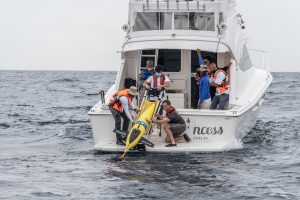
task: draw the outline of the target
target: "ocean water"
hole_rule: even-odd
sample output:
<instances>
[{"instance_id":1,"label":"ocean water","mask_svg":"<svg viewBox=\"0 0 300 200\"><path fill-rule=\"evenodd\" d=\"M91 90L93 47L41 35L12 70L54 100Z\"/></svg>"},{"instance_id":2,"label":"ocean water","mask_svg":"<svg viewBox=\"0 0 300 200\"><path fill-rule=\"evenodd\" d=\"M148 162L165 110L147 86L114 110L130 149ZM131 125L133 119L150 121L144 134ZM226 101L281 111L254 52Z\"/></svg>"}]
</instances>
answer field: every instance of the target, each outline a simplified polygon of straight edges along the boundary
<instances>
[{"instance_id":1,"label":"ocean water","mask_svg":"<svg viewBox=\"0 0 300 200\"><path fill-rule=\"evenodd\" d=\"M0 199L28 199L32 200L69 199L222 199L300 199L300 138L299 134L300 124L300 73L274 73L274 82L269 89L256 126L243 141L243 148L231 151L216 153L171 155L161 154L131 155L124 161L116 161L116 154L98 154L93 149L93 141L91 129L87 112L99 99L98 93L100 89L106 90L113 84L116 74L112 72L66 72L44 71L0 71Z\"/></svg>"}]
</instances>

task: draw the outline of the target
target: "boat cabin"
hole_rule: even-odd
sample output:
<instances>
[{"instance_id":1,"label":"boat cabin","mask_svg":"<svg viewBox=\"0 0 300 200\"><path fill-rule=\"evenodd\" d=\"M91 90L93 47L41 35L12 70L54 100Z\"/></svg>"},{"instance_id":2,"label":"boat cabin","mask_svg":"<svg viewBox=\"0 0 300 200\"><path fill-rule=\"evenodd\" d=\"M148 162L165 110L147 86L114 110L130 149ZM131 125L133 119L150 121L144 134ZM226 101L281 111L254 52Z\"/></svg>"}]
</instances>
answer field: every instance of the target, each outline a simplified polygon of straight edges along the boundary
<instances>
[{"instance_id":1,"label":"boat cabin","mask_svg":"<svg viewBox=\"0 0 300 200\"><path fill-rule=\"evenodd\" d=\"M227 66L230 62L234 64L230 72L230 79L231 85L228 109L232 108L242 97L244 86L236 87L240 80L240 84L248 79L240 79L236 77L251 77L248 75L254 72L246 44L247 40L241 37L236 41L236 36L241 30L242 22L238 19L231 24L227 24L226 19L231 16L231 8L235 6L235 0L198 0L194 1L178 0L130 0L129 22L123 28L127 33L123 47L122 56L123 63L119 72L116 83L116 90L124 89L124 82L126 78L139 79L139 74L145 69L147 60L152 60L155 66L159 64L164 66L165 70L164 74L170 78L171 82L171 88L168 88L168 96L174 106L180 109L196 109L198 99L197 94L198 88L195 78L198 61L198 57L196 52L197 48L201 49L202 57L210 56L218 66ZM226 31L231 31L230 36Z\"/></svg>"}]
</instances>

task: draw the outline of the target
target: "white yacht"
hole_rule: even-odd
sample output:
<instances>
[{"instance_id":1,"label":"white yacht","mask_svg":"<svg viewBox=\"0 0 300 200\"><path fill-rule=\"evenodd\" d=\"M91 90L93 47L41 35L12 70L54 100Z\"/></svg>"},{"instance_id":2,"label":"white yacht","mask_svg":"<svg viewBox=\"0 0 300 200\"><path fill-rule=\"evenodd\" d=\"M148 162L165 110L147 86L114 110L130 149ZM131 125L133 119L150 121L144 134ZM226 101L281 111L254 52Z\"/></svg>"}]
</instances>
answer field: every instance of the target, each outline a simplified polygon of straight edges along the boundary
<instances>
[{"instance_id":1,"label":"white yacht","mask_svg":"<svg viewBox=\"0 0 300 200\"><path fill-rule=\"evenodd\" d=\"M146 151L157 152L177 153L184 152L204 152L223 151L242 147L242 139L255 126L260 108L264 100L264 96L273 79L271 74L268 70L268 54L263 51L247 49L248 38L246 31L246 26L241 14L236 12L236 0L130 0L128 24L124 25L123 29L127 34L122 49L122 64L119 69L115 83L107 92L104 101L100 101L89 111L96 150L107 152L124 152L124 146L119 146L115 144L114 120L107 106L110 97L116 92L124 89L124 82L126 78L139 79L140 72L145 69L146 60L150 60L165 67L165 73L171 81L171 87L167 91L169 99L186 122L187 128L185 132L191 138L191 142L179 142L176 147L169 148L165 147L165 133L153 125L154 129L147 138L154 144L154 147L147 147ZM201 49L203 56L211 56L220 67L232 63L230 70L230 99L226 110L202 110L196 109L197 97L197 87L195 77L198 60L196 49Z\"/></svg>"}]
</instances>

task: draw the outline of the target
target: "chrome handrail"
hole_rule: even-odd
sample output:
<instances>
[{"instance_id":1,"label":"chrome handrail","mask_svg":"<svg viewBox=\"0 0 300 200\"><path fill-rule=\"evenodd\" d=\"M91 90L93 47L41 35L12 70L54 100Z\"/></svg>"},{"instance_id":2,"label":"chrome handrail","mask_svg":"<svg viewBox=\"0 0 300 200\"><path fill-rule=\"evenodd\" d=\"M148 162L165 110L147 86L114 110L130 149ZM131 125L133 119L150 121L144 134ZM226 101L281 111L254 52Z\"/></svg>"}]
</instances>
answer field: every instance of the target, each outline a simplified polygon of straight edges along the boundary
<instances>
[{"instance_id":1,"label":"chrome handrail","mask_svg":"<svg viewBox=\"0 0 300 200\"><path fill-rule=\"evenodd\" d=\"M205 11L206 7L206 5L219 5L224 3L226 1L222 0L215 1L201 0L192 1L180 0L131 0L130 3L132 5L143 5L143 9L144 11L167 10L167 11L174 10L188 10L186 11L193 10L198 10ZM173 9L172 7L171 5L173 5Z\"/></svg>"}]
</instances>

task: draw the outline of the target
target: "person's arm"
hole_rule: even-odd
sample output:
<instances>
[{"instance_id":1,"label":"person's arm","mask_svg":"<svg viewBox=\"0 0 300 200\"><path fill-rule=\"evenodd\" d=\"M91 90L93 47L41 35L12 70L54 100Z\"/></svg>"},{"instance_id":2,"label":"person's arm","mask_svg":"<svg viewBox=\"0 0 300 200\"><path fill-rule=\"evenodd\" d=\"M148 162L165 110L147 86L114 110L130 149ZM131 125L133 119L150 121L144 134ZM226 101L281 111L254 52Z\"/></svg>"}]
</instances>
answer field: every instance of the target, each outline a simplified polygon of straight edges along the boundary
<instances>
[{"instance_id":1,"label":"person's arm","mask_svg":"<svg viewBox=\"0 0 300 200\"><path fill-rule=\"evenodd\" d=\"M169 88L171 84L170 79L167 77L169 76L165 76L164 86L163 84L161 87L162 89L162 87L165 88Z\"/></svg>"},{"instance_id":2,"label":"person's arm","mask_svg":"<svg viewBox=\"0 0 300 200\"><path fill-rule=\"evenodd\" d=\"M215 80L216 81L211 82L210 85L217 88L217 87L221 86L223 81L226 77L224 73L222 72L218 73L218 74Z\"/></svg>"},{"instance_id":3,"label":"person's arm","mask_svg":"<svg viewBox=\"0 0 300 200\"><path fill-rule=\"evenodd\" d=\"M215 87L216 88L220 86L214 82L210 82L210 86Z\"/></svg>"},{"instance_id":4,"label":"person's arm","mask_svg":"<svg viewBox=\"0 0 300 200\"><path fill-rule=\"evenodd\" d=\"M199 49L197 49L197 53L199 61L198 61L200 66L203 67L205 65L201 55L201 50Z\"/></svg>"},{"instance_id":5,"label":"person's arm","mask_svg":"<svg viewBox=\"0 0 300 200\"><path fill-rule=\"evenodd\" d=\"M226 72L228 76L228 81L230 84L231 80L231 68L233 64L231 61L227 66L228 66L228 68Z\"/></svg>"},{"instance_id":6,"label":"person's arm","mask_svg":"<svg viewBox=\"0 0 300 200\"><path fill-rule=\"evenodd\" d=\"M141 78L142 81L144 81L148 78L146 77L147 75L145 69L142 73Z\"/></svg>"},{"instance_id":7,"label":"person's arm","mask_svg":"<svg viewBox=\"0 0 300 200\"><path fill-rule=\"evenodd\" d=\"M136 99L134 98L131 102L130 106L129 104L129 109L133 110L137 113L140 112L139 108L138 107Z\"/></svg>"},{"instance_id":8,"label":"person's arm","mask_svg":"<svg viewBox=\"0 0 300 200\"><path fill-rule=\"evenodd\" d=\"M123 96L118 99L122 102L123 113L124 111L126 115L131 122L133 122L132 116L131 115L129 111L128 98Z\"/></svg>"},{"instance_id":9,"label":"person's arm","mask_svg":"<svg viewBox=\"0 0 300 200\"><path fill-rule=\"evenodd\" d=\"M171 121L166 117L165 117L162 119L154 121L155 123L162 124L168 123Z\"/></svg>"},{"instance_id":10,"label":"person's arm","mask_svg":"<svg viewBox=\"0 0 300 200\"><path fill-rule=\"evenodd\" d=\"M166 116L165 115L155 114L155 116L159 119L164 119Z\"/></svg>"},{"instance_id":11,"label":"person's arm","mask_svg":"<svg viewBox=\"0 0 300 200\"><path fill-rule=\"evenodd\" d=\"M146 80L144 81L143 86L147 89L149 90L151 87L148 85L151 84L152 78L154 76L152 76L150 77Z\"/></svg>"},{"instance_id":12,"label":"person's arm","mask_svg":"<svg viewBox=\"0 0 300 200\"><path fill-rule=\"evenodd\" d=\"M165 81L164 85L160 87L169 88L170 86L170 81Z\"/></svg>"}]
</instances>

